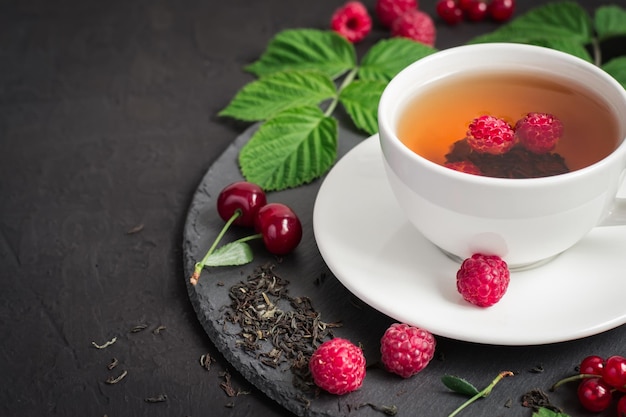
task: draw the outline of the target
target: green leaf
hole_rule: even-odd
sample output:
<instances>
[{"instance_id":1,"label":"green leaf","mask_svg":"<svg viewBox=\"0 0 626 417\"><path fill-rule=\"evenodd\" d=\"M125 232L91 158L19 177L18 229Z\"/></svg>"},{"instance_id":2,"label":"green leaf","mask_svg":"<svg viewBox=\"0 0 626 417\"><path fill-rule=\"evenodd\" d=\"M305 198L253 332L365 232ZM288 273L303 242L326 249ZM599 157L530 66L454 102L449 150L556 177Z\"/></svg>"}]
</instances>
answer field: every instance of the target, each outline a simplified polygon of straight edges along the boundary
<instances>
[{"instance_id":1,"label":"green leaf","mask_svg":"<svg viewBox=\"0 0 626 417\"><path fill-rule=\"evenodd\" d=\"M418 42L409 39L398 37L381 40L374 45L364 56L358 69L358 79L365 80L388 82L399 72L407 66L420 59L437 51L436 49Z\"/></svg>"},{"instance_id":2,"label":"green leaf","mask_svg":"<svg viewBox=\"0 0 626 417\"><path fill-rule=\"evenodd\" d=\"M593 62L593 58L591 56L589 52L584 45L572 40L568 39L549 39L543 40L530 41L529 44L546 47L557 50L576 56L585 60L589 62Z\"/></svg>"},{"instance_id":3,"label":"green leaf","mask_svg":"<svg viewBox=\"0 0 626 417\"><path fill-rule=\"evenodd\" d=\"M353 45L335 32L329 30L325 31L310 29L290 29L278 33L270 42L260 59L245 68L259 77L289 69L304 70L315 70L325 73L333 79L356 66L356 53Z\"/></svg>"},{"instance_id":4,"label":"green leaf","mask_svg":"<svg viewBox=\"0 0 626 417\"><path fill-rule=\"evenodd\" d=\"M462 394L466 396L471 397L480 393L480 391L468 381L462 378L450 375L444 375L441 379L444 385L453 391Z\"/></svg>"},{"instance_id":5,"label":"green leaf","mask_svg":"<svg viewBox=\"0 0 626 417\"><path fill-rule=\"evenodd\" d=\"M272 74L245 85L236 95L226 108L219 112L219 116L228 116L245 121L254 121L265 120L287 109L309 105L318 105L321 101L337 96L336 88L332 80L323 73L311 71L286 71Z\"/></svg>"},{"instance_id":6,"label":"green leaf","mask_svg":"<svg viewBox=\"0 0 626 417\"><path fill-rule=\"evenodd\" d=\"M358 80L351 83L341 91L339 98L340 103L343 105L356 127L366 132L371 135L375 134L378 130L377 114L378 104L383 91L387 84L381 81L364 81Z\"/></svg>"},{"instance_id":7,"label":"green leaf","mask_svg":"<svg viewBox=\"0 0 626 417\"><path fill-rule=\"evenodd\" d=\"M561 40L566 39L583 45L592 42L593 28L591 18L583 8L574 2L565 1L546 4L535 8L490 33L476 37L469 43L502 42L529 43L539 40Z\"/></svg>"},{"instance_id":8,"label":"green leaf","mask_svg":"<svg viewBox=\"0 0 626 417\"><path fill-rule=\"evenodd\" d=\"M564 413L554 411L544 407L540 407L539 409L532 414L532 417L568 417L570 416Z\"/></svg>"},{"instance_id":9,"label":"green leaf","mask_svg":"<svg viewBox=\"0 0 626 417\"><path fill-rule=\"evenodd\" d=\"M239 162L242 173L247 180L256 183L267 191L279 190L295 187L309 182L325 173L333 164L337 156L337 145L338 133L337 120L323 114L319 108L311 106L286 110L263 123L247 144L239 152Z\"/></svg>"},{"instance_id":10,"label":"green leaf","mask_svg":"<svg viewBox=\"0 0 626 417\"><path fill-rule=\"evenodd\" d=\"M598 37L600 41L617 36L626 36L626 10L616 5L599 7L596 11L594 18L595 26Z\"/></svg>"},{"instance_id":11,"label":"green leaf","mask_svg":"<svg viewBox=\"0 0 626 417\"><path fill-rule=\"evenodd\" d=\"M243 242L233 241L218 248L206 259L205 266L217 267L220 266L234 266L246 264L253 260L253 252L249 245Z\"/></svg>"},{"instance_id":12,"label":"green leaf","mask_svg":"<svg viewBox=\"0 0 626 417\"><path fill-rule=\"evenodd\" d=\"M626 89L626 56L622 56L613 59L604 64L601 68L612 76Z\"/></svg>"}]
</instances>

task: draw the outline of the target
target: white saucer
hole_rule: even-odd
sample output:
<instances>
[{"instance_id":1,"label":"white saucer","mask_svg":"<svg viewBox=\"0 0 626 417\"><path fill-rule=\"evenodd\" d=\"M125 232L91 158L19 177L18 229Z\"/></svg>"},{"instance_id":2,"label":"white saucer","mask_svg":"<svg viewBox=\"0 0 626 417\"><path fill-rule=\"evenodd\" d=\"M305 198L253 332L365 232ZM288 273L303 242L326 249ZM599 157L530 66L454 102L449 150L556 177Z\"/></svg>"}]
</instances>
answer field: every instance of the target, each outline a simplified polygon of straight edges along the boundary
<instances>
[{"instance_id":1,"label":"white saucer","mask_svg":"<svg viewBox=\"0 0 626 417\"><path fill-rule=\"evenodd\" d=\"M626 226L596 228L577 245L545 265L529 270L512 273L509 289L501 301L490 308L480 308L465 302L457 292L455 277L459 264L444 255L409 224L387 185L378 138L376 134L358 145L337 162L322 184L315 202L313 221L315 237L321 254L328 266L345 287L367 304L398 321L425 328L437 335L472 342L503 345L533 345L565 341L590 336L626 323Z\"/></svg>"}]
</instances>

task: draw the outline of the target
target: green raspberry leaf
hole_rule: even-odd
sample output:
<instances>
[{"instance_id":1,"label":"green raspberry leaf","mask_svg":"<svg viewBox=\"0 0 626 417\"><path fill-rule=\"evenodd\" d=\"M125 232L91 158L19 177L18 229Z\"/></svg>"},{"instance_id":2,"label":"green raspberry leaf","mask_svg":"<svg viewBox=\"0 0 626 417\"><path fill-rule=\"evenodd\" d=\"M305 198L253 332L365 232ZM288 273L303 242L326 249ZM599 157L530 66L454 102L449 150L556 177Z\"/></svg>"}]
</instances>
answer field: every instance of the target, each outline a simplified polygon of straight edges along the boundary
<instances>
[{"instance_id":1,"label":"green raspberry leaf","mask_svg":"<svg viewBox=\"0 0 626 417\"><path fill-rule=\"evenodd\" d=\"M458 377L450 375L444 375L441 379L444 385L453 391L469 397L472 397L479 394L480 391L473 385L465 379Z\"/></svg>"},{"instance_id":2,"label":"green raspberry leaf","mask_svg":"<svg viewBox=\"0 0 626 417\"><path fill-rule=\"evenodd\" d=\"M253 252L250 246L243 242L238 242L234 241L224 245L216 249L207 259L205 263L205 267L209 266L213 267L226 266L234 266L247 264L253 260Z\"/></svg>"},{"instance_id":3,"label":"green raspberry leaf","mask_svg":"<svg viewBox=\"0 0 626 417\"><path fill-rule=\"evenodd\" d=\"M378 104L383 91L387 83L380 81L366 81L358 80L351 83L341 91L339 98L340 103L343 105L356 127L366 132L371 135L375 134L378 130L377 114Z\"/></svg>"},{"instance_id":4,"label":"green raspberry leaf","mask_svg":"<svg viewBox=\"0 0 626 417\"><path fill-rule=\"evenodd\" d=\"M284 71L263 77L244 86L236 95L226 108L219 112L219 116L228 116L245 121L254 121L265 120L287 109L309 105L317 105L322 101L336 96L336 88L331 78L322 73L313 71Z\"/></svg>"},{"instance_id":5,"label":"green raspberry leaf","mask_svg":"<svg viewBox=\"0 0 626 417\"><path fill-rule=\"evenodd\" d=\"M616 5L611 5L597 8L594 18L595 26L599 40L602 41L615 36L626 36L626 10Z\"/></svg>"},{"instance_id":6,"label":"green raspberry leaf","mask_svg":"<svg viewBox=\"0 0 626 417\"><path fill-rule=\"evenodd\" d=\"M568 39L549 39L545 40L539 40L528 42L531 44L539 46L543 46L549 48L557 50L576 56L589 62L593 62L593 59L589 52L584 45L572 40Z\"/></svg>"},{"instance_id":7,"label":"green raspberry leaf","mask_svg":"<svg viewBox=\"0 0 626 417\"><path fill-rule=\"evenodd\" d=\"M296 187L309 182L325 173L333 164L337 156L338 125L335 118L327 116L316 106L289 109L264 122L239 153L239 162L242 173L247 180L256 183L267 191L281 190Z\"/></svg>"},{"instance_id":8,"label":"green raspberry leaf","mask_svg":"<svg viewBox=\"0 0 626 417\"><path fill-rule=\"evenodd\" d=\"M566 39L583 45L592 42L593 26L591 18L583 8L574 2L562 1L539 6L520 16L490 33L476 37L469 43L502 42L529 43L540 40L561 40Z\"/></svg>"},{"instance_id":9,"label":"green raspberry leaf","mask_svg":"<svg viewBox=\"0 0 626 417\"><path fill-rule=\"evenodd\" d=\"M398 37L378 41L366 54L362 59L358 71L358 76L361 80L389 82L395 75L407 66L420 59L437 51L437 50L431 47L409 39Z\"/></svg>"},{"instance_id":10,"label":"green raspberry leaf","mask_svg":"<svg viewBox=\"0 0 626 417\"><path fill-rule=\"evenodd\" d=\"M289 69L294 70L314 70L322 72L334 79L347 71L356 67L356 52L352 44L334 31L325 31L310 29L290 29L278 33L270 42L260 59L245 68L259 77Z\"/></svg>"},{"instance_id":11,"label":"green raspberry leaf","mask_svg":"<svg viewBox=\"0 0 626 417\"><path fill-rule=\"evenodd\" d=\"M613 59L605 63L601 68L612 76L626 89L626 56L622 56Z\"/></svg>"}]
</instances>

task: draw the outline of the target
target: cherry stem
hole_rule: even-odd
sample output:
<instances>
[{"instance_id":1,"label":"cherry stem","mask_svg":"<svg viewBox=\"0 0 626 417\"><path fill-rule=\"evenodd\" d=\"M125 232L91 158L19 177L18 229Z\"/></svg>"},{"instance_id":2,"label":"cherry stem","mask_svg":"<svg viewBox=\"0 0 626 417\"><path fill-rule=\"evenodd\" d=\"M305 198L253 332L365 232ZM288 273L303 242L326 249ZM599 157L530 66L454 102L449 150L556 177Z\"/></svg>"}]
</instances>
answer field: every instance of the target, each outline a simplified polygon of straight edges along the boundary
<instances>
[{"instance_id":1,"label":"cherry stem","mask_svg":"<svg viewBox=\"0 0 626 417\"><path fill-rule=\"evenodd\" d=\"M242 211L239 209L237 209L230 218L225 224L213 243L201 261L196 263L195 266L194 271L190 279L190 283L195 286L198 282L201 272L205 265L208 259L214 251L218 244L225 234L231 225L238 217L242 215Z\"/></svg>"},{"instance_id":2,"label":"cherry stem","mask_svg":"<svg viewBox=\"0 0 626 417\"><path fill-rule=\"evenodd\" d=\"M255 239L262 238L263 235L261 233L257 233L257 234L250 235L236 240L232 243L242 243Z\"/></svg>"},{"instance_id":3,"label":"cherry stem","mask_svg":"<svg viewBox=\"0 0 626 417\"><path fill-rule=\"evenodd\" d=\"M599 377L599 375L591 374L577 374L572 376L564 378L556 382L550 389L550 391L554 391L560 386L566 383L571 382L582 380L582 379L593 378Z\"/></svg>"},{"instance_id":4,"label":"cherry stem","mask_svg":"<svg viewBox=\"0 0 626 417\"><path fill-rule=\"evenodd\" d=\"M505 377L514 375L514 373L510 371L504 371L499 373L497 377L486 387L468 400L451 413L448 417L452 417L456 415L465 408L478 399L486 397L490 394L495 385L502 379Z\"/></svg>"}]
</instances>

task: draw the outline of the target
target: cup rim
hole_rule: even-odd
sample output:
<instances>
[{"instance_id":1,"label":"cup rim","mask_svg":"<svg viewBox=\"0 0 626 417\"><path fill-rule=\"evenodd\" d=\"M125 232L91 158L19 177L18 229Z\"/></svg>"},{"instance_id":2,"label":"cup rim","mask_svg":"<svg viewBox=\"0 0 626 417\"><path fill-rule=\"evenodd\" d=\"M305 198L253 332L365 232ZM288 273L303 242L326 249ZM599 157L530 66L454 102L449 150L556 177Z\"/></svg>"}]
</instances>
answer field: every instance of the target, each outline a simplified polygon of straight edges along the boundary
<instances>
[{"instance_id":1,"label":"cup rim","mask_svg":"<svg viewBox=\"0 0 626 417\"><path fill-rule=\"evenodd\" d=\"M513 50L529 53L534 53L562 60L580 67L582 71L588 71L595 75L599 81L616 89L619 93L623 107L626 108L626 90L614 78L597 66L576 56L550 48L534 45L498 42L498 43L471 44L458 46L435 52L410 64L402 70L388 83L381 96L378 108L379 132L380 139L393 146L409 158L423 165L437 173L455 179L477 184L503 185L517 187L549 185L559 182L575 181L580 177L597 170L601 166L613 163L614 159L625 158L626 152L626 122L621 122L619 116L615 115L620 125L620 142L611 153L600 160L584 167L566 173L550 176L531 178L503 178L475 175L450 169L431 161L408 148L398 137L392 128L391 114L384 111L389 101L396 99L390 96L391 91L402 79L408 77L416 68L444 59L450 55L469 50L489 50L495 53L505 50L509 53ZM609 100L602 96L598 95L605 103L609 104ZM388 134L381 134L384 129Z\"/></svg>"}]
</instances>

